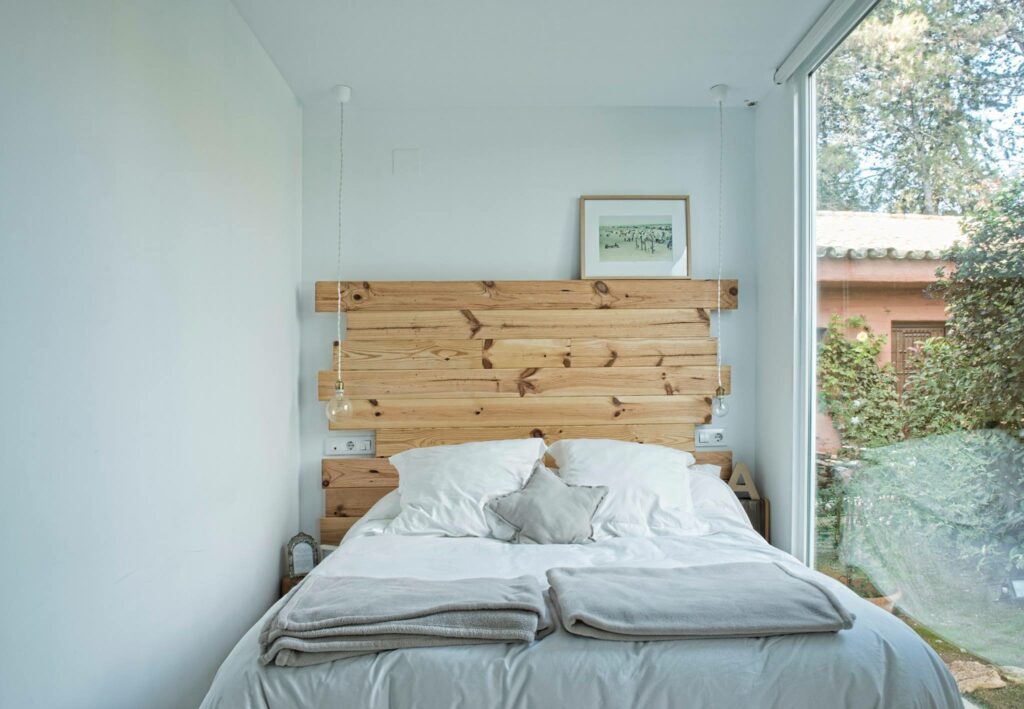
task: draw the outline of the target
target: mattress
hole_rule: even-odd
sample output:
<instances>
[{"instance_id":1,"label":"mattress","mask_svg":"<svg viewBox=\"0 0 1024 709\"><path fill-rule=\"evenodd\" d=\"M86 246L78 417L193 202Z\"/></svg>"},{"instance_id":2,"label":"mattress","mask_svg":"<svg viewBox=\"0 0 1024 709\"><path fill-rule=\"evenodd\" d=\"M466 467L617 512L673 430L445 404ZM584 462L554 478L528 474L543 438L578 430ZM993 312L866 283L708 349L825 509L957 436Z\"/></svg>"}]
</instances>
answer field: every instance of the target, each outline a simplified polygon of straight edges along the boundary
<instances>
[{"instance_id":1,"label":"mattress","mask_svg":"<svg viewBox=\"0 0 1024 709\"><path fill-rule=\"evenodd\" d=\"M858 617L853 629L837 633L753 638L644 642L607 641L578 637L560 630L532 644L503 644L400 650L303 668L263 667L257 662L259 621L237 644L219 670L202 708L400 708L447 709L580 707L597 708L726 708L730 707L943 709L963 706L955 682L937 655L903 622L823 575L818 575ZM371 521L354 529L344 543L312 572L318 575L407 576L435 579L534 575L542 579L547 568L597 565L651 567L696 566L746 560L776 561L802 568L796 559L770 546L744 522L726 514L713 521L713 534L684 537L617 538L586 545L515 545L490 539L381 535L383 523Z\"/></svg>"}]
</instances>

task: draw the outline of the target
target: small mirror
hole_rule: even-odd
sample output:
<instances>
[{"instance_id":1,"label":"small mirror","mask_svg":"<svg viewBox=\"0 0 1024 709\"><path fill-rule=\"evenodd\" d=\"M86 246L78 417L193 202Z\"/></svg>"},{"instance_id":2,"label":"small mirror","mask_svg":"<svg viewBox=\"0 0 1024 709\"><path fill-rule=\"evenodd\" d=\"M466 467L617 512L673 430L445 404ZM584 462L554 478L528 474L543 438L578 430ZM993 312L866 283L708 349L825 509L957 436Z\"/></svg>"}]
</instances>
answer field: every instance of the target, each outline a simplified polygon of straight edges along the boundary
<instances>
[{"instance_id":1,"label":"small mirror","mask_svg":"<svg viewBox=\"0 0 1024 709\"><path fill-rule=\"evenodd\" d=\"M307 534L301 533L292 538L288 543L287 550L287 557L288 575L292 577L307 575L321 560L320 548L315 539Z\"/></svg>"}]
</instances>

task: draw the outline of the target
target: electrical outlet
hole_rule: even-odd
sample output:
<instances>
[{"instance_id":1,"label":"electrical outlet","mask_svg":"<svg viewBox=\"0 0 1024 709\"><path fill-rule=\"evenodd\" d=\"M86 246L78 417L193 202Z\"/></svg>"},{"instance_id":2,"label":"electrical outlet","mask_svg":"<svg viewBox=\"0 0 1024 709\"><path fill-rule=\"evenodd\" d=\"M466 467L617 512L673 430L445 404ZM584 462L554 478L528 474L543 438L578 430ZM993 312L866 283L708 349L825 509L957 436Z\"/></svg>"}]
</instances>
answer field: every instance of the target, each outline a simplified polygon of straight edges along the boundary
<instances>
[{"instance_id":1,"label":"electrical outlet","mask_svg":"<svg viewBox=\"0 0 1024 709\"><path fill-rule=\"evenodd\" d=\"M720 447L726 445L726 432L724 428L717 428L704 427L696 429L696 447Z\"/></svg>"},{"instance_id":2,"label":"electrical outlet","mask_svg":"<svg viewBox=\"0 0 1024 709\"><path fill-rule=\"evenodd\" d=\"M324 455L328 457L373 457L375 453L375 431L340 431L324 440Z\"/></svg>"}]
</instances>

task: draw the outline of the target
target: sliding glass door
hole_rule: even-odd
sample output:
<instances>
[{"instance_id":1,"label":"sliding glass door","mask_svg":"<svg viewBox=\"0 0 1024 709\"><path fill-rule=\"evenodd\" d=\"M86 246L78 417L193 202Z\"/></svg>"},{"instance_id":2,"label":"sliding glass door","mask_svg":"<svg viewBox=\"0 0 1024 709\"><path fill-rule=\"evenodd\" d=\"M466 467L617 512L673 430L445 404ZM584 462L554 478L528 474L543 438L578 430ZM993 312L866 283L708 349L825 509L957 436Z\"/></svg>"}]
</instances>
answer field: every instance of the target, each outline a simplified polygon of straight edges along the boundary
<instances>
[{"instance_id":1,"label":"sliding glass door","mask_svg":"<svg viewBox=\"0 0 1024 709\"><path fill-rule=\"evenodd\" d=\"M1024 2L998 0L884 0L813 74L816 208L813 225L817 299L812 317L816 328L814 565L905 620L930 642L956 674L975 673L973 700L994 707L1024 705L1024 653Z\"/></svg>"}]
</instances>

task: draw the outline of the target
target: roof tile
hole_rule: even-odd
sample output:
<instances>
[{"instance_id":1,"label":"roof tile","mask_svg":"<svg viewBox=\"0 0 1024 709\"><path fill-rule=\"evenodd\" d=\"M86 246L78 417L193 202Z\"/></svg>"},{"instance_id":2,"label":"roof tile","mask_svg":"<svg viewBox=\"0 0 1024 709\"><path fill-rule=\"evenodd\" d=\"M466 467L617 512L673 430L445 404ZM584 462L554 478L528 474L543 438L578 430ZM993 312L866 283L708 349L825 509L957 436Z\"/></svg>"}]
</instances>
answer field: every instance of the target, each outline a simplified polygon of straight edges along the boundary
<instances>
[{"instance_id":1,"label":"roof tile","mask_svg":"<svg viewBox=\"0 0 1024 709\"><path fill-rule=\"evenodd\" d=\"M941 260L941 253L962 237L960 223L962 217L907 214L896 214L864 212L818 211L815 227L816 249L818 258L849 259L882 259Z\"/></svg>"}]
</instances>

